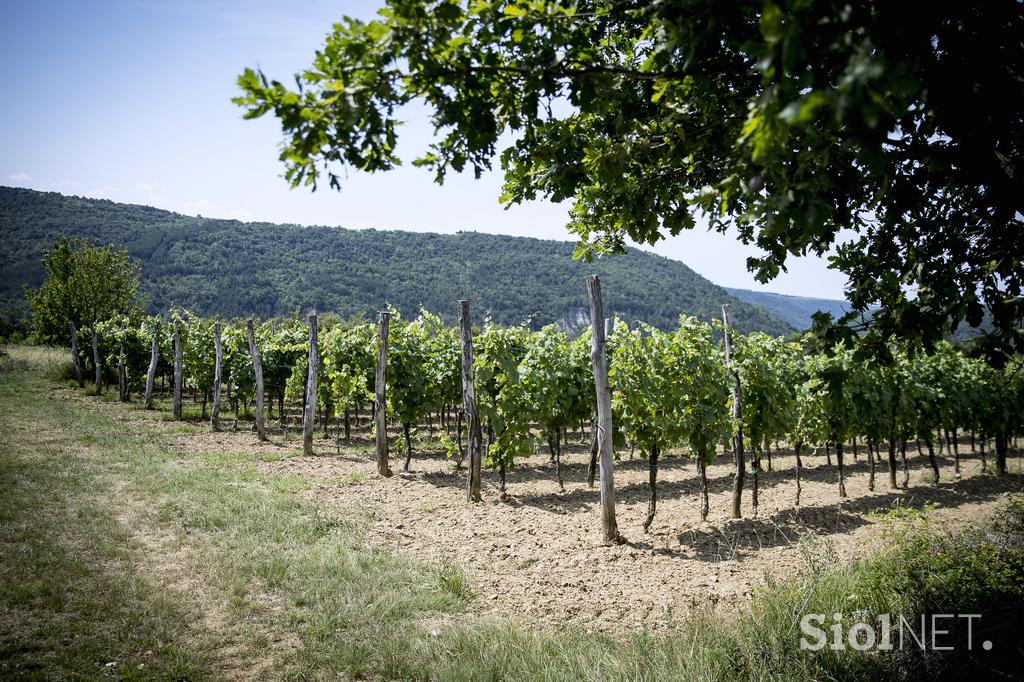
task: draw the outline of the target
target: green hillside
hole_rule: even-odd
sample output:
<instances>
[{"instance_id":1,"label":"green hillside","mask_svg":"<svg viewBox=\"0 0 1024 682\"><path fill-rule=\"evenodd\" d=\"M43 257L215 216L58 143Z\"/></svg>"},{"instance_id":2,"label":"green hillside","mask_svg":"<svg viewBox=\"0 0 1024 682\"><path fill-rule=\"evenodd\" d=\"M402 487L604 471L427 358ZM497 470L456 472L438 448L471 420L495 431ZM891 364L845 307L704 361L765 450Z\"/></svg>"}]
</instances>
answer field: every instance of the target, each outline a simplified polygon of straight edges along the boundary
<instances>
[{"instance_id":1,"label":"green hillside","mask_svg":"<svg viewBox=\"0 0 1024 682\"><path fill-rule=\"evenodd\" d=\"M704 319L718 317L721 303L730 303L732 317L740 330L758 329L777 334L792 332L791 327L762 308L738 300L679 262L636 250L589 264L572 261L572 243L466 232L451 235L239 222L187 216L153 208L0 186L0 229L4 242L0 257L0 307L25 309L22 284L38 285L44 276L38 260L61 234L123 245L142 262L143 286L151 312L182 306L204 315L268 317L301 308L371 316L388 301L408 316L422 306L452 320L457 297L471 298L476 316L488 312L499 323L516 323L532 317L535 326L563 319L577 323L588 306L584 276L592 272L602 276L607 310L628 320L644 320L661 327L673 326L682 311Z\"/></svg>"}]
</instances>

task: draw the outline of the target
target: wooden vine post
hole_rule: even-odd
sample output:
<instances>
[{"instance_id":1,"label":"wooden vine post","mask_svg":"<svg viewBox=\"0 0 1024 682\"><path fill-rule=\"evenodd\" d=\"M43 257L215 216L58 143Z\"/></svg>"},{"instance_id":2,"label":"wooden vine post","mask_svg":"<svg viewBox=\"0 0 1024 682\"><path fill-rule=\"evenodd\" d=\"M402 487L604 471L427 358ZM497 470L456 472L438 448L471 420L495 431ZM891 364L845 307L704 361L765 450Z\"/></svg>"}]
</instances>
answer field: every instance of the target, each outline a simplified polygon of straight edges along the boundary
<instances>
[{"instance_id":1,"label":"wooden vine post","mask_svg":"<svg viewBox=\"0 0 1024 682\"><path fill-rule=\"evenodd\" d=\"M381 311L380 314L378 336L378 351L375 384L375 430L378 471L381 476L391 476L392 472L389 468L386 411L386 381L390 311Z\"/></svg>"},{"instance_id":2,"label":"wooden vine post","mask_svg":"<svg viewBox=\"0 0 1024 682\"><path fill-rule=\"evenodd\" d=\"M214 324L213 334L214 338L215 354L214 389L210 421L212 431L220 431L219 414L221 399L222 369L223 352L222 347L221 329L219 321Z\"/></svg>"},{"instance_id":3,"label":"wooden vine post","mask_svg":"<svg viewBox=\"0 0 1024 682\"><path fill-rule=\"evenodd\" d=\"M71 352L73 369L80 388L84 388L84 377L78 351L77 336L78 338L77 330L75 324L69 321L69 325L71 336Z\"/></svg>"},{"instance_id":4,"label":"wooden vine post","mask_svg":"<svg viewBox=\"0 0 1024 682\"><path fill-rule=\"evenodd\" d=\"M182 354L180 320L176 320L174 327L174 335L173 339L174 347L174 374L173 397L173 418L179 420L182 418L182 371L183 367Z\"/></svg>"},{"instance_id":5,"label":"wooden vine post","mask_svg":"<svg viewBox=\"0 0 1024 682\"><path fill-rule=\"evenodd\" d=\"M458 300L458 313L461 343L461 365L464 420L467 425L468 441L467 445L469 461L468 486L468 502L481 502L482 435L475 392L473 367L474 363L470 317L468 300Z\"/></svg>"},{"instance_id":6,"label":"wooden vine post","mask_svg":"<svg viewBox=\"0 0 1024 682\"><path fill-rule=\"evenodd\" d=\"M742 416L742 394L739 374L732 361L730 331L728 315L729 304L722 304L723 329L726 363L734 381L732 396L732 415L734 423L733 448L735 469L734 474L732 518L741 518L741 502L743 486L745 475L745 465L743 445ZM752 501L755 517L757 512L757 490L755 485Z\"/></svg>"},{"instance_id":7,"label":"wooden vine post","mask_svg":"<svg viewBox=\"0 0 1024 682\"><path fill-rule=\"evenodd\" d=\"M125 328L123 323L120 328L119 341L118 370L118 386L119 400L122 402L128 402L128 397L127 380L125 362L124 335Z\"/></svg>"},{"instance_id":8,"label":"wooden vine post","mask_svg":"<svg viewBox=\"0 0 1024 682\"><path fill-rule=\"evenodd\" d=\"M102 370L100 360L98 345L98 338L95 321L91 325L92 347L95 372L95 395L99 396L102 392Z\"/></svg>"},{"instance_id":9,"label":"wooden vine post","mask_svg":"<svg viewBox=\"0 0 1024 682\"><path fill-rule=\"evenodd\" d=\"M256 426L258 439L262 441L268 440L267 439L264 423L264 383L261 360L258 348L256 344L254 333L253 320L249 319L247 322L247 337L253 364L256 386L255 402L256 406Z\"/></svg>"},{"instance_id":10,"label":"wooden vine post","mask_svg":"<svg viewBox=\"0 0 1024 682\"><path fill-rule=\"evenodd\" d=\"M159 356L158 345L160 327L158 322L154 328L151 350L151 358L147 373L147 377L145 391L144 405L145 409L153 409L154 391L155 377L157 369Z\"/></svg>"},{"instance_id":11,"label":"wooden vine post","mask_svg":"<svg viewBox=\"0 0 1024 682\"><path fill-rule=\"evenodd\" d=\"M317 393L318 367L319 362L318 345L318 328L317 315L314 310L308 317L309 332L308 337L308 366L305 407L303 418L303 446L304 454L313 455L313 446L314 426L318 397Z\"/></svg>"},{"instance_id":12,"label":"wooden vine post","mask_svg":"<svg viewBox=\"0 0 1024 682\"><path fill-rule=\"evenodd\" d=\"M590 458L587 475L588 487L593 487L597 468L598 438L597 424L593 422L591 430L591 435ZM604 333L606 341L611 334L613 327L613 322L611 318L604 318Z\"/></svg>"},{"instance_id":13,"label":"wooden vine post","mask_svg":"<svg viewBox=\"0 0 1024 682\"><path fill-rule=\"evenodd\" d=\"M589 275L586 280L590 299L592 328L591 360L593 366L596 392L598 451L603 542L617 544L623 542L617 527L615 512L613 472L613 444L611 398L605 342L604 326L600 322L604 320L604 309L599 278L595 275Z\"/></svg>"}]
</instances>

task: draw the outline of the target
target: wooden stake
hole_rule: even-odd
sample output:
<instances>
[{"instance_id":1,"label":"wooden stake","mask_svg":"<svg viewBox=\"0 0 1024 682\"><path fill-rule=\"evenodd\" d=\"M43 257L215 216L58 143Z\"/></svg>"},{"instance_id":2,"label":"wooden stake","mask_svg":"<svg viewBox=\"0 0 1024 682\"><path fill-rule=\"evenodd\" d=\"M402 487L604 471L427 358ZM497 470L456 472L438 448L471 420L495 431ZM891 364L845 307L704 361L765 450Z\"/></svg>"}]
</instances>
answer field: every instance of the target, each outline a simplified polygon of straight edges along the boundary
<instances>
[{"instance_id":1,"label":"wooden stake","mask_svg":"<svg viewBox=\"0 0 1024 682\"><path fill-rule=\"evenodd\" d=\"M742 415L742 395L741 384L738 372L732 362L730 331L728 315L729 304L723 304L722 309L726 364L733 377L732 408L732 414L735 430L733 437L734 467L734 474L732 518L741 518L741 502L745 473L745 462L743 444ZM756 494L753 503L753 510L755 517L757 513ZM757 473L756 467L754 474L756 480Z\"/></svg>"},{"instance_id":2,"label":"wooden stake","mask_svg":"<svg viewBox=\"0 0 1024 682\"><path fill-rule=\"evenodd\" d=\"M306 401L303 419L303 448L306 455L313 455L313 444L314 424L318 399L317 389L319 355L318 350L318 327L316 311L309 313L308 320L309 329L308 346L308 370L306 390Z\"/></svg>"},{"instance_id":3,"label":"wooden stake","mask_svg":"<svg viewBox=\"0 0 1024 682\"><path fill-rule=\"evenodd\" d=\"M378 352L375 385L375 430L378 471L381 476L391 476L392 472L389 467L386 413L386 380L390 311L380 311L378 338Z\"/></svg>"},{"instance_id":4,"label":"wooden stake","mask_svg":"<svg viewBox=\"0 0 1024 682\"><path fill-rule=\"evenodd\" d=\"M457 302L461 344L461 362L463 405L462 414L467 424L469 464L467 498L469 502L482 502L481 492L482 446L482 431L479 420L474 381L474 359L469 307L469 300L460 300Z\"/></svg>"},{"instance_id":5,"label":"wooden stake","mask_svg":"<svg viewBox=\"0 0 1024 682\"><path fill-rule=\"evenodd\" d=\"M220 431L219 414L221 399L222 369L222 362L223 356L222 349L221 330L220 323L216 322L213 329L215 352L215 369L213 403L211 409L211 416L210 421L212 431Z\"/></svg>"},{"instance_id":6,"label":"wooden stake","mask_svg":"<svg viewBox=\"0 0 1024 682\"><path fill-rule=\"evenodd\" d=\"M260 356L255 340L254 334L253 319L247 320L247 332L248 342L253 364L256 386L256 393L255 397L256 409L256 426L258 439L262 441L267 440L264 422L264 381Z\"/></svg>"},{"instance_id":7,"label":"wooden stake","mask_svg":"<svg viewBox=\"0 0 1024 682\"><path fill-rule=\"evenodd\" d=\"M93 356L95 371L95 393L97 396L101 394L102 390L102 381L101 366L98 347L98 338L96 330L95 322L91 324L92 346Z\"/></svg>"},{"instance_id":8,"label":"wooden stake","mask_svg":"<svg viewBox=\"0 0 1024 682\"><path fill-rule=\"evenodd\" d=\"M172 409L174 419L180 420L182 417L182 371L183 367L180 326L180 321L176 320L174 327L174 377Z\"/></svg>"},{"instance_id":9,"label":"wooden stake","mask_svg":"<svg viewBox=\"0 0 1024 682\"><path fill-rule=\"evenodd\" d=\"M157 323L154 329L151 351L151 358L147 373L147 378L145 390L145 409L153 409L154 389L155 378L158 362L158 353L159 323Z\"/></svg>"},{"instance_id":10,"label":"wooden stake","mask_svg":"<svg viewBox=\"0 0 1024 682\"><path fill-rule=\"evenodd\" d=\"M594 372L597 408L597 426L601 508L603 541L607 543L620 543L624 541L618 530L615 511L613 471L613 444L611 400L604 331L604 308L599 278L595 274L586 278L591 307L592 335L591 360Z\"/></svg>"}]
</instances>

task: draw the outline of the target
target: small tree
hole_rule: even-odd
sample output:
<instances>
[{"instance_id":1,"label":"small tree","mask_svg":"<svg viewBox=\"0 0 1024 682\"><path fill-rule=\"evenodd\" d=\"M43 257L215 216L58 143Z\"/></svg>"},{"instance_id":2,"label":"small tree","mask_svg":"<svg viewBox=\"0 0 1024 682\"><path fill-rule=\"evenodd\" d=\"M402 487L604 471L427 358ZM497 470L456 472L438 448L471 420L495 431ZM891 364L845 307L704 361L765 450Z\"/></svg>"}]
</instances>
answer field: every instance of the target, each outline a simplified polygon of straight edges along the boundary
<instances>
[{"instance_id":1,"label":"small tree","mask_svg":"<svg viewBox=\"0 0 1024 682\"><path fill-rule=\"evenodd\" d=\"M33 289L26 287L25 291L31 305L36 338L42 342L63 344L68 341L68 322L78 328L89 327L93 335L93 361L98 383L100 378L100 361L95 325L116 315L132 315L141 309L138 293L140 277L140 266L138 261L130 257L126 249L117 249L112 245L100 246L91 244L85 240L71 240L61 237L52 250L45 252L42 261L47 277L40 287Z\"/></svg>"}]
</instances>

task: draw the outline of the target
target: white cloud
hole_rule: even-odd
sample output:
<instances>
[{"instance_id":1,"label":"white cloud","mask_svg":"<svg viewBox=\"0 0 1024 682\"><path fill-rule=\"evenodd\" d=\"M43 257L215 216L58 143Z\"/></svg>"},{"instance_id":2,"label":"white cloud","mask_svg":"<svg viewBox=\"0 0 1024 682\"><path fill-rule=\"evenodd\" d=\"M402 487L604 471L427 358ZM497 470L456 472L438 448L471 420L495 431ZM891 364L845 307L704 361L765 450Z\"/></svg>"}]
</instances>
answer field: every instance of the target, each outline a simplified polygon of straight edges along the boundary
<instances>
[{"instance_id":1,"label":"white cloud","mask_svg":"<svg viewBox=\"0 0 1024 682\"><path fill-rule=\"evenodd\" d=\"M17 183L25 183L31 181L32 177L26 173L20 171L12 175L8 176L8 180Z\"/></svg>"}]
</instances>

